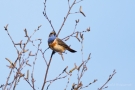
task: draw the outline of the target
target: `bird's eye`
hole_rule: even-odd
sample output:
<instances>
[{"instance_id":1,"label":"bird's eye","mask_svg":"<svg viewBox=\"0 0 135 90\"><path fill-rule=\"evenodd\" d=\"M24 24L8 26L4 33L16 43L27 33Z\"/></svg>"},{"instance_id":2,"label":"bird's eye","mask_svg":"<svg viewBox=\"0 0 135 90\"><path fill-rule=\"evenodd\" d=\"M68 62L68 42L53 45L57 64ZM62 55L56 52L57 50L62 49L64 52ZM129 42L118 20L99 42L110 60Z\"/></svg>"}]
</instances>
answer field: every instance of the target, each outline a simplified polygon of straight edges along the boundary
<instances>
[{"instance_id":1,"label":"bird's eye","mask_svg":"<svg viewBox=\"0 0 135 90\"><path fill-rule=\"evenodd\" d=\"M49 37L54 34L52 32L51 34L50 32Z\"/></svg>"}]
</instances>

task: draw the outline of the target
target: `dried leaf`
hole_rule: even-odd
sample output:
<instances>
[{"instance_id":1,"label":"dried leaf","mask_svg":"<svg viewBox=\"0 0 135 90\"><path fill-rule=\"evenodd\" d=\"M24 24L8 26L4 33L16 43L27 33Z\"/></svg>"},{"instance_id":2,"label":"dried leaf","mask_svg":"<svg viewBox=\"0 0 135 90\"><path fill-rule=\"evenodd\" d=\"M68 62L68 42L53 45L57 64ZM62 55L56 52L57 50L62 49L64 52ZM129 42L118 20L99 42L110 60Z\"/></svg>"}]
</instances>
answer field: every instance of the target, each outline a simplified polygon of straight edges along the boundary
<instances>
[{"instance_id":1,"label":"dried leaf","mask_svg":"<svg viewBox=\"0 0 135 90\"><path fill-rule=\"evenodd\" d=\"M83 34L80 33L80 37L83 41L84 37L83 39Z\"/></svg>"},{"instance_id":2,"label":"dried leaf","mask_svg":"<svg viewBox=\"0 0 135 90\"><path fill-rule=\"evenodd\" d=\"M27 31L25 27L24 31L25 33L25 37L28 37Z\"/></svg>"},{"instance_id":3,"label":"dried leaf","mask_svg":"<svg viewBox=\"0 0 135 90\"><path fill-rule=\"evenodd\" d=\"M16 64L16 62L13 64L8 58L4 58L10 63L10 66L7 65L7 67L11 68L15 68Z\"/></svg>"},{"instance_id":4,"label":"dried leaf","mask_svg":"<svg viewBox=\"0 0 135 90\"><path fill-rule=\"evenodd\" d=\"M11 65L12 63L8 58L5 58Z\"/></svg>"},{"instance_id":5,"label":"dried leaf","mask_svg":"<svg viewBox=\"0 0 135 90\"><path fill-rule=\"evenodd\" d=\"M78 38L78 31L76 34L76 38Z\"/></svg>"},{"instance_id":6,"label":"dried leaf","mask_svg":"<svg viewBox=\"0 0 135 90\"><path fill-rule=\"evenodd\" d=\"M22 39L20 42L20 47L22 50Z\"/></svg>"},{"instance_id":7,"label":"dried leaf","mask_svg":"<svg viewBox=\"0 0 135 90\"><path fill-rule=\"evenodd\" d=\"M90 57L91 53L90 53L87 60L90 60Z\"/></svg>"},{"instance_id":8,"label":"dried leaf","mask_svg":"<svg viewBox=\"0 0 135 90\"><path fill-rule=\"evenodd\" d=\"M29 70L27 70L27 75L26 79L29 79Z\"/></svg>"}]
</instances>

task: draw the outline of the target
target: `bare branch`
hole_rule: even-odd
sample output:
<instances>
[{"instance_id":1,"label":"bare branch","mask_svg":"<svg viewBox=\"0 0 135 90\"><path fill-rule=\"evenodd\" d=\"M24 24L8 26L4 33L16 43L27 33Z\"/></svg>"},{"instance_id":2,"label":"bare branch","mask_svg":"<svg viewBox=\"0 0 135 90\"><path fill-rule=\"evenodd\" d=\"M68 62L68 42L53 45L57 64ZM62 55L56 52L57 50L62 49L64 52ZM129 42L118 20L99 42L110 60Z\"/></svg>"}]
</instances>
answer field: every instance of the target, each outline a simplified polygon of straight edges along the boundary
<instances>
[{"instance_id":1,"label":"bare branch","mask_svg":"<svg viewBox=\"0 0 135 90\"><path fill-rule=\"evenodd\" d=\"M47 0L45 0L44 5L44 9L43 14L48 21L53 30L54 32L55 30L52 24L50 19L48 17L46 11L46 4Z\"/></svg>"},{"instance_id":2,"label":"bare branch","mask_svg":"<svg viewBox=\"0 0 135 90\"><path fill-rule=\"evenodd\" d=\"M81 89L88 87L92 84L98 81L96 80L98 79L94 79L94 81L89 83L89 84L85 86L80 88Z\"/></svg>"},{"instance_id":3,"label":"bare branch","mask_svg":"<svg viewBox=\"0 0 135 90\"><path fill-rule=\"evenodd\" d=\"M75 4L76 0L74 0L74 1L70 7L65 18L64 19L64 20L57 34L57 38L58 36L64 25L64 24L68 17L72 8Z\"/></svg>"},{"instance_id":4,"label":"bare branch","mask_svg":"<svg viewBox=\"0 0 135 90\"><path fill-rule=\"evenodd\" d=\"M99 88L98 89L98 90L102 90L113 77L116 73L115 69L111 75L110 74L108 80Z\"/></svg>"},{"instance_id":5,"label":"bare branch","mask_svg":"<svg viewBox=\"0 0 135 90\"><path fill-rule=\"evenodd\" d=\"M52 60L52 58L55 53L53 50L49 61L49 62L47 66L47 69L45 74L44 81L42 87L42 89L40 90L44 90L45 84L46 84L46 80L48 73L48 69L49 71L50 64Z\"/></svg>"},{"instance_id":6,"label":"bare branch","mask_svg":"<svg viewBox=\"0 0 135 90\"><path fill-rule=\"evenodd\" d=\"M4 87L4 90L6 90L6 85L7 87L8 83L9 80L13 69L11 69L8 77L6 83Z\"/></svg>"},{"instance_id":7,"label":"bare branch","mask_svg":"<svg viewBox=\"0 0 135 90\"><path fill-rule=\"evenodd\" d=\"M79 3L84 0L81 0L75 3L75 4Z\"/></svg>"},{"instance_id":8,"label":"bare branch","mask_svg":"<svg viewBox=\"0 0 135 90\"><path fill-rule=\"evenodd\" d=\"M8 24L4 27L7 32L7 33L11 40L18 54L19 51L16 46L12 38L9 33L7 27L8 29Z\"/></svg>"}]
</instances>

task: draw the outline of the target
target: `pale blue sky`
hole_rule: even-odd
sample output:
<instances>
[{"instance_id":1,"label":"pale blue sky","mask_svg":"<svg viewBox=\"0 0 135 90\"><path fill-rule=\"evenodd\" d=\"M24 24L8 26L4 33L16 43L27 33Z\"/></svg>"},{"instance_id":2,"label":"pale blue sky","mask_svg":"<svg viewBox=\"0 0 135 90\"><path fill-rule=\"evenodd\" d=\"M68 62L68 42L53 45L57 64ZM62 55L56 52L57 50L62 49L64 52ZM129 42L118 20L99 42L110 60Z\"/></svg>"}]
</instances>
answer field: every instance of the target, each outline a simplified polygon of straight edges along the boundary
<instances>
[{"instance_id":1,"label":"pale blue sky","mask_svg":"<svg viewBox=\"0 0 135 90\"><path fill-rule=\"evenodd\" d=\"M108 84L108 90L135 90L135 47L135 0L84 0L84 1L74 6L72 12L78 11L80 6L82 6L83 10L87 17L84 17L80 14L73 14L69 16L58 38L63 38L73 32L76 19L81 19L76 29L80 31L85 30L85 29L90 26L92 30L88 33L85 33L84 38L84 59L87 59L88 54L91 53L91 59L88 64L88 71L84 75L82 79L83 84L86 85L91 82L95 79L99 80L84 90L90 90L88 89L96 90L106 81L114 69L116 69L116 74L113 78ZM5 24L9 24L8 29L11 35L15 42L19 42L21 40L25 41L26 39L24 36L24 28L28 29L28 33L30 36L39 25L43 25L38 32L34 35L32 39L34 40L38 38L42 38L42 43L41 47L44 51L48 46L47 41L48 35L52 30L49 24L45 18L42 13L44 8L43 4L44 0L20 0L22 1L16 0L0 0L0 12L1 10L0 19L0 26L1 34L0 32L1 39L0 37L1 47L1 54L0 61L1 59L0 72L1 72L0 77L0 85L5 83L7 77L10 70L5 66L9 64L5 59L5 56L13 61L16 59L16 52L4 28ZM81 62L81 53L80 51L81 45L75 38L72 38L66 43L79 52L74 54L67 52L69 54L64 54L65 61L62 61L61 57L57 54L54 55L53 58L47 80L55 78L66 66L69 66L68 70L72 68L75 62L78 66ZM54 27L57 32L60 27L64 17L66 14L68 9L68 5L67 0L47 0L47 12L48 16L51 20ZM44 77L45 70L46 70L44 61L40 54L36 62L34 76L36 80L35 85L36 89L41 89ZM50 88L50 90L62 90L66 87L67 79L68 78L54 82ZM25 87L28 90L32 90L30 86L26 82L25 80L21 79L20 83L17 86L16 90L24 90ZM71 86L77 79L76 75L76 71L74 72L67 90L70 90ZM45 54L47 61L49 60L51 52L49 49ZM30 43L28 47L35 52L36 50ZM22 71L26 73L27 69L32 70L32 68L28 67ZM31 58L30 62L33 62L34 58Z\"/></svg>"}]
</instances>

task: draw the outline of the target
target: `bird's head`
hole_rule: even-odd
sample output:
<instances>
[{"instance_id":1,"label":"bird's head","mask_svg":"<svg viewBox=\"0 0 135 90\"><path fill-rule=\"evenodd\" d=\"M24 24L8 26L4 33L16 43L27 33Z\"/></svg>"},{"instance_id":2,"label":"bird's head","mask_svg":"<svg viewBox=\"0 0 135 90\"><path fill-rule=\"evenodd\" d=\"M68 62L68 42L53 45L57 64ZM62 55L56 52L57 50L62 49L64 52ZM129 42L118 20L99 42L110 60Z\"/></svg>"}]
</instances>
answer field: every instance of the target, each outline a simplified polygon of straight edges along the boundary
<instances>
[{"instance_id":1,"label":"bird's head","mask_svg":"<svg viewBox=\"0 0 135 90\"><path fill-rule=\"evenodd\" d=\"M56 34L55 31L52 31L49 35L49 37L51 37L55 36L56 38Z\"/></svg>"},{"instance_id":2,"label":"bird's head","mask_svg":"<svg viewBox=\"0 0 135 90\"><path fill-rule=\"evenodd\" d=\"M55 31L53 31L49 34L48 43L52 43L56 38L56 34Z\"/></svg>"}]
</instances>

